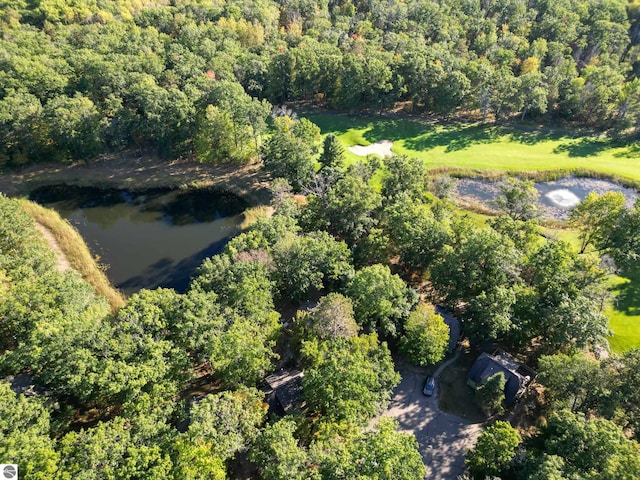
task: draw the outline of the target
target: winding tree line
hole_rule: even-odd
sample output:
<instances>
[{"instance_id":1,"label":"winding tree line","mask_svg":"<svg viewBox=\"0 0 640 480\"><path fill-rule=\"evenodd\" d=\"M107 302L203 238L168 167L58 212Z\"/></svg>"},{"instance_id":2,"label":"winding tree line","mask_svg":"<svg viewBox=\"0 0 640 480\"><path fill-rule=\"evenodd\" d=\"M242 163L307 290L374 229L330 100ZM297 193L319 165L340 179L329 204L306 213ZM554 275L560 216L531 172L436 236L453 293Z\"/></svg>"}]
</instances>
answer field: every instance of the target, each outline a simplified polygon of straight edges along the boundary
<instances>
[{"instance_id":1,"label":"winding tree line","mask_svg":"<svg viewBox=\"0 0 640 480\"><path fill-rule=\"evenodd\" d=\"M13 164L43 160L71 161L130 148L154 148L163 156L193 155L203 161L244 161L256 155L271 105L300 99L347 110L384 110L399 102L410 102L413 111L452 115L472 111L501 120L513 114L543 116L636 134L640 123L640 4L623 0L554 0L531 2L523 0L454 1L410 0L383 2L291 0L229 1L138 2L126 0L89 1L22 0L0 3L0 136L3 147L0 161Z\"/></svg>"}]
</instances>

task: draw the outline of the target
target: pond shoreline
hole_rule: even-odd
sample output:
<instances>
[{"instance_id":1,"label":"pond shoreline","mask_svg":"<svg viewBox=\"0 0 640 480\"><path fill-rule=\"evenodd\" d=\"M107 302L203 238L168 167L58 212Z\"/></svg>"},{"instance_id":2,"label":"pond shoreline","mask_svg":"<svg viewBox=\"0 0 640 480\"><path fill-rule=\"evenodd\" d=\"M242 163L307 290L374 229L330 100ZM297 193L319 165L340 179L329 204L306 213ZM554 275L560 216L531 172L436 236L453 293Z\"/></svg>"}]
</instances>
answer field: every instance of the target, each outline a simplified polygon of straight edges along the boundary
<instances>
[{"instance_id":1,"label":"pond shoreline","mask_svg":"<svg viewBox=\"0 0 640 480\"><path fill-rule=\"evenodd\" d=\"M142 289L172 288L179 292L185 291L194 273L205 258L218 253L239 230L242 214L250 205L245 200L230 192L211 187L182 189L156 188L137 191L109 188L55 185L36 188L31 192L30 200L55 211L78 231L91 251L109 268L105 272L111 284L128 296Z\"/></svg>"},{"instance_id":2,"label":"pond shoreline","mask_svg":"<svg viewBox=\"0 0 640 480\"><path fill-rule=\"evenodd\" d=\"M106 298L114 312L125 304L125 298L121 292L113 286L106 275L105 271L91 252L82 236L75 227L61 217L55 210L44 207L34 202L22 198L20 202L22 207L33 219L36 224L41 226L48 234L43 231L43 240L48 242L50 248L57 255L59 260L61 254L72 269L76 271L83 277L85 281L93 286L98 294ZM57 252L54 243L58 246L61 252Z\"/></svg>"},{"instance_id":3,"label":"pond shoreline","mask_svg":"<svg viewBox=\"0 0 640 480\"><path fill-rule=\"evenodd\" d=\"M260 167L259 163L240 165L235 164L211 165L183 159L164 161L153 155L128 152L121 155L106 155L90 161L66 165L53 163L33 164L20 169L6 171L0 174L0 193L10 197L26 196L37 187L61 184L73 186L80 186L121 189L135 191L157 188L187 189L192 188L211 188L230 192L242 198L252 205L260 205L269 203L270 193L268 189L269 177Z\"/></svg>"}]
</instances>

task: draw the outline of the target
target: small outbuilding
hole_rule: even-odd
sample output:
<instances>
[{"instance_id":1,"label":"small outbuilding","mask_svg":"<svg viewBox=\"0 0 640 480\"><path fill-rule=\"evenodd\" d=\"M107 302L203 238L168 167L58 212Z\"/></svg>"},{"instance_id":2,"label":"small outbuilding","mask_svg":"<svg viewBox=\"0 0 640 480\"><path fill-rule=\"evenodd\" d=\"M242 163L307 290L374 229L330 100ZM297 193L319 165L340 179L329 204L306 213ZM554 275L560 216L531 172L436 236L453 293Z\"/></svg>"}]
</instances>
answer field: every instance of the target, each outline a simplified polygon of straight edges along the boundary
<instances>
[{"instance_id":1,"label":"small outbuilding","mask_svg":"<svg viewBox=\"0 0 640 480\"><path fill-rule=\"evenodd\" d=\"M513 403L518 396L522 394L533 376L533 372L528 369L517 362L510 356L503 352L498 352L491 355L483 352L476 360L469 372L467 383L473 388L476 389L484 384L489 378L498 373L503 373L505 380L505 387L504 391L506 404Z\"/></svg>"},{"instance_id":2,"label":"small outbuilding","mask_svg":"<svg viewBox=\"0 0 640 480\"><path fill-rule=\"evenodd\" d=\"M270 389L266 392L267 400L271 407L275 407L275 402L282 410L286 414L291 413L294 409L303 407L302 395L301 397L303 372L298 370L285 370L283 369L265 378L266 383Z\"/></svg>"}]
</instances>

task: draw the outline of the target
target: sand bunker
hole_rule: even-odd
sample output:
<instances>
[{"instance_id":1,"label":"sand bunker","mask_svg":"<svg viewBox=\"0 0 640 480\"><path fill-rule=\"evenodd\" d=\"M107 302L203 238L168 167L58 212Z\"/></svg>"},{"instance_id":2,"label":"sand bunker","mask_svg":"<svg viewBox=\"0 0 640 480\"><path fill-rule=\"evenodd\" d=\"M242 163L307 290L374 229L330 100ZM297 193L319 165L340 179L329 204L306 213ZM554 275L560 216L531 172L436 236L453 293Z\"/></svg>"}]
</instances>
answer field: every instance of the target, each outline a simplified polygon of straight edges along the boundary
<instances>
[{"instance_id":1,"label":"sand bunker","mask_svg":"<svg viewBox=\"0 0 640 480\"><path fill-rule=\"evenodd\" d=\"M562 208L570 208L574 207L580 203L581 199L574 193L567 189L556 189L558 190L553 190L545 194L546 198L555 205Z\"/></svg>"},{"instance_id":2,"label":"sand bunker","mask_svg":"<svg viewBox=\"0 0 640 480\"><path fill-rule=\"evenodd\" d=\"M374 154L383 157L388 157L393 155L391 149L393 145L393 142L389 140L383 140L367 146L355 145L357 146L348 147L349 151L359 156L366 157L367 155Z\"/></svg>"}]
</instances>

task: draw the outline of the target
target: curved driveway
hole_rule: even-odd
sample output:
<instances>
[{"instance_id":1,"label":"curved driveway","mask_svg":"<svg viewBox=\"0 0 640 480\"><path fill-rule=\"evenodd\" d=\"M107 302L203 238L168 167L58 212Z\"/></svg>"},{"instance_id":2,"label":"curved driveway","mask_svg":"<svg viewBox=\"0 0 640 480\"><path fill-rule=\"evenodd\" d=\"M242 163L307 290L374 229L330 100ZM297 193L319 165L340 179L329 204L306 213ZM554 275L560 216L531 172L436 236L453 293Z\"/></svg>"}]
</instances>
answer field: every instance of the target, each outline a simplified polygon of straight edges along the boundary
<instances>
[{"instance_id":1,"label":"curved driveway","mask_svg":"<svg viewBox=\"0 0 640 480\"><path fill-rule=\"evenodd\" d=\"M395 390L389 408L383 415L390 416L397 420L401 431L413 433L418 441L423 460L428 470L426 478L438 480L454 480L464 472L464 456L467 450L473 447L482 427L481 424L473 424L461 418L439 411L437 406L438 384L432 397L423 396L422 390L426 376L423 369L404 364L398 366L402 378L401 382ZM439 371L447 365L442 365Z\"/></svg>"}]
</instances>

